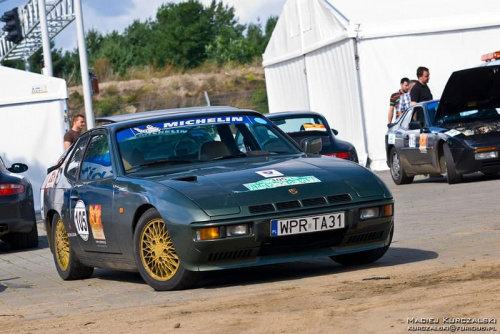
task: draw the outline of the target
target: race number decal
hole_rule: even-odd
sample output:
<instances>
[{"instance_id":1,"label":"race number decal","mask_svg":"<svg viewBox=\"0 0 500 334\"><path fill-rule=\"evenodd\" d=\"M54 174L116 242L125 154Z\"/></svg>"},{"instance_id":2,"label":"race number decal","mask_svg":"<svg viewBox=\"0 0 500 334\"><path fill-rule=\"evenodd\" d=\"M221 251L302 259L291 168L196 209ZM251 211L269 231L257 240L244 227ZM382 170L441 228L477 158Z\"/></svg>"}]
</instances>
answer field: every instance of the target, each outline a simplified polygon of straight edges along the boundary
<instances>
[{"instance_id":1,"label":"race number decal","mask_svg":"<svg viewBox=\"0 0 500 334\"><path fill-rule=\"evenodd\" d=\"M392 133L393 134L389 134L388 137L388 144L395 144L396 135Z\"/></svg>"},{"instance_id":2,"label":"race number decal","mask_svg":"<svg viewBox=\"0 0 500 334\"><path fill-rule=\"evenodd\" d=\"M79 200L76 205L74 211L74 222L77 229L78 234L83 239L81 240L87 241L89 237L89 229L87 217L86 212L85 203L81 200Z\"/></svg>"},{"instance_id":3,"label":"race number decal","mask_svg":"<svg viewBox=\"0 0 500 334\"><path fill-rule=\"evenodd\" d=\"M415 134L410 134L409 137L409 147L411 148L415 148L416 146L416 138Z\"/></svg>"},{"instance_id":4,"label":"race number decal","mask_svg":"<svg viewBox=\"0 0 500 334\"><path fill-rule=\"evenodd\" d=\"M421 153L427 153L428 138L427 135L423 134L420 135L419 144L419 148Z\"/></svg>"}]
</instances>

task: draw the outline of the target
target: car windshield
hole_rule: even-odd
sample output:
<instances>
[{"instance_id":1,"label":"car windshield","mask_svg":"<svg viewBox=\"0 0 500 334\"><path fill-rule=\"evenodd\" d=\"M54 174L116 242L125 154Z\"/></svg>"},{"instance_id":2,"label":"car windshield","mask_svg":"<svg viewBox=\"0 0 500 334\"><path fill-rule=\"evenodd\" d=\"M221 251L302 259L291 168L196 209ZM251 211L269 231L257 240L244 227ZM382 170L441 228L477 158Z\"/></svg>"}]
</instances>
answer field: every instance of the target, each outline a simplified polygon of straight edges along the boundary
<instances>
[{"instance_id":1,"label":"car windshield","mask_svg":"<svg viewBox=\"0 0 500 334\"><path fill-rule=\"evenodd\" d=\"M117 142L124 169L128 173L151 168L174 166L225 159L234 159L251 156L290 154L295 154L301 152L293 143L284 136L265 118L253 115L246 116L238 115L212 115L214 116L176 119L169 119L136 125L117 131Z\"/></svg>"},{"instance_id":2,"label":"car windshield","mask_svg":"<svg viewBox=\"0 0 500 334\"><path fill-rule=\"evenodd\" d=\"M500 108L487 108L483 109L473 108L466 108L457 112L448 114L436 122L436 124L441 124L453 122L464 122L487 121L500 121Z\"/></svg>"},{"instance_id":3,"label":"car windshield","mask_svg":"<svg viewBox=\"0 0 500 334\"><path fill-rule=\"evenodd\" d=\"M326 132L327 130L325 122L319 117L302 117L298 118L293 118L281 119L273 120L276 125L282 130L287 133L299 132L314 131L319 131Z\"/></svg>"}]
</instances>

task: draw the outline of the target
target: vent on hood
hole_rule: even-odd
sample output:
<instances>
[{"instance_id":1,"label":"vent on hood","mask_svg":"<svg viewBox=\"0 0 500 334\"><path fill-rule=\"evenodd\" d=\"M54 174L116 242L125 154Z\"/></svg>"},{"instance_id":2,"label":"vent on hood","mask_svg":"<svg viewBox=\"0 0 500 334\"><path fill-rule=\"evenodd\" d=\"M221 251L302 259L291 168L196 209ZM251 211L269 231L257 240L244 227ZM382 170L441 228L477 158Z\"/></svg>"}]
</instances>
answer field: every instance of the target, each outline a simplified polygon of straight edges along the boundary
<instances>
[{"instance_id":1,"label":"vent on hood","mask_svg":"<svg viewBox=\"0 0 500 334\"><path fill-rule=\"evenodd\" d=\"M306 199L275 203L270 203L251 206L249 208L250 213L255 214L277 211L286 210L304 207L319 206L329 204L338 204L344 202L348 202L352 200L351 196L348 194L338 195L328 196L327 198L323 197L310 198Z\"/></svg>"}]
</instances>

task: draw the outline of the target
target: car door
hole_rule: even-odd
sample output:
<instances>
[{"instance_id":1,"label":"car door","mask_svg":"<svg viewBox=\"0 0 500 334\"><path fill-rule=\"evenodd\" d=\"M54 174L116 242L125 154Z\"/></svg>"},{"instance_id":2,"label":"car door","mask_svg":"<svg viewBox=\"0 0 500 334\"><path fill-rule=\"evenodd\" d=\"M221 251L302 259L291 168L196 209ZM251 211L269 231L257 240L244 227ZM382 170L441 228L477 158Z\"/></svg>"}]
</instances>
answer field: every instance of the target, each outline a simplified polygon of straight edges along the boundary
<instances>
[{"instance_id":1,"label":"car door","mask_svg":"<svg viewBox=\"0 0 500 334\"><path fill-rule=\"evenodd\" d=\"M70 215L78 234L78 240L82 248L86 251L114 253L120 253L120 248L112 228L113 208L113 187L115 178L113 165L111 161L108 138L106 132L98 132L91 135L78 169L78 176L71 190L70 196L71 206L71 211Z\"/></svg>"},{"instance_id":2,"label":"car door","mask_svg":"<svg viewBox=\"0 0 500 334\"><path fill-rule=\"evenodd\" d=\"M425 117L425 112L423 106L415 106L411 112L411 116L409 119L405 119L406 123L406 130L403 139L403 149L405 157L409 165L410 165L417 171L427 165L431 164L432 162L429 146L429 139L432 134L430 133L423 132L423 129L428 129L428 124ZM415 129L411 126L419 122L419 128Z\"/></svg>"}]
</instances>

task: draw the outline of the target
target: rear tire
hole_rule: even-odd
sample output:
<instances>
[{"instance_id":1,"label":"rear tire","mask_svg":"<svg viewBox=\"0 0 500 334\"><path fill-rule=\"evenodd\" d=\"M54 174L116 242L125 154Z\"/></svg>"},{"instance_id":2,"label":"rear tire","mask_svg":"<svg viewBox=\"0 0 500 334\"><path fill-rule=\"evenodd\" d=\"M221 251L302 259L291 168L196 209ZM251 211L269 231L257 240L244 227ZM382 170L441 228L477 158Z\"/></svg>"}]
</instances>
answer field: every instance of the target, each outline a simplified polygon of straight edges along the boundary
<instances>
[{"instance_id":1,"label":"rear tire","mask_svg":"<svg viewBox=\"0 0 500 334\"><path fill-rule=\"evenodd\" d=\"M414 178L413 176L409 177L405 172L402 166L401 166L399 154L397 152L396 148L393 147L390 152L390 168L391 176L395 184L399 185L406 184L413 182Z\"/></svg>"},{"instance_id":2,"label":"rear tire","mask_svg":"<svg viewBox=\"0 0 500 334\"><path fill-rule=\"evenodd\" d=\"M443 152L446 164L446 172L447 180L448 184L454 184L458 183L462 181L462 175L458 174L456 170L455 165L451 151L448 145L444 143L443 148Z\"/></svg>"},{"instance_id":3,"label":"rear tire","mask_svg":"<svg viewBox=\"0 0 500 334\"><path fill-rule=\"evenodd\" d=\"M66 229L62 220L58 214L55 214L52 220L52 232L53 256L56 268L60 277L64 280L74 280L90 278L95 268L84 265L78 260L69 240Z\"/></svg>"},{"instance_id":4,"label":"rear tire","mask_svg":"<svg viewBox=\"0 0 500 334\"><path fill-rule=\"evenodd\" d=\"M37 225L35 221L32 229L30 232L26 233L14 232L16 233L7 234L3 240L4 240L10 244L12 250L17 250L30 248L34 248L38 247L38 238Z\"/></svg>"},{"instance_id":5,"label":"rear tire","mask_svg":"<svg viewBox=\"0 0 500 334\"><path fill-rule=\"evenodd\" d=\"M134 233L134 256L139 272L142 277L154 290L163 291L177 290L189 288L198 281L200 276L199 272L193 272L186 269L182 264L176 252L169 232L164 221L160 215L155 209L151 208L142 215L139 220Z\"/></svg>"},{"instance_id":6,"label":"rear tire","mask_svg":"<svg viewBox=\"0 0 500 334\"><path fill-rule=\"evenodd\" d=\"M393 227L390 232L388 245L384 246L385 247L355 253L333 256L329 257L334 261L345 266L350 266L367 264L375 262L379 259L386 253L390 246L392 242L394 227Z\"/></svg>"}]
</instances>

